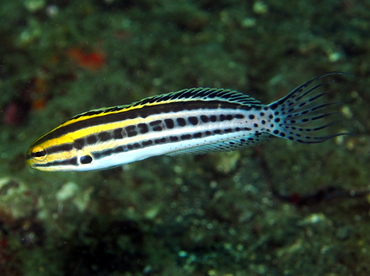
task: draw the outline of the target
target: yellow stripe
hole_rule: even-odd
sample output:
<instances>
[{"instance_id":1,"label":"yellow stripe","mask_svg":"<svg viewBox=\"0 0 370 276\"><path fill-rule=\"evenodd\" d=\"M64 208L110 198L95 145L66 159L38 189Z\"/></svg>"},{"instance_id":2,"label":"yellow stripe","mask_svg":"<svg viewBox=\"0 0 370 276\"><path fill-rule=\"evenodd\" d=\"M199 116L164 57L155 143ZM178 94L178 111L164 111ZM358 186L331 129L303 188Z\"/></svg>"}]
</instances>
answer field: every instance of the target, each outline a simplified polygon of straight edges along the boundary
<instances>
[{"instance_id":1,"label":"yellow stripe","mask_svg":"<svg viewBox=\"0 0 370 276\"><path fill-rule=\"evenodd\" d=\"M48 147L60 145L66 143L71 143L77 139L86 137L95 133L106 131L110 131L118 128L122 128L126 127L130 125L136 125L140 123L148 124L152 121L168 118L168 113L162 114L154 114L146 118L139 117L134 119L128 119L124 121L119 121L117 122L98 125L77 130L78 131L68 133L56 138L48 140L38 145L41 147L48 148ZM139 140L146 139L148 135L139 134L141 135L136 135L140 138L135 137L125 137L125 143L129 144L129 143L138 141ZM176 113L176 116L187 116L186 111ZM76 121L82 121L79 117ZM67 125L64 124L58 127L59 128L65 125ZM112 113L107 113L103 115L111 114ZM89 115L86 119L91 118Z\"/></svg>"},{"instance_id":2,"label":"yellow stripe","mask_svg":"<svg viewBox=\"0 0 370 276\"><path fill-rule=\"evenodd\" d=\"M109 112L92 115L87 115L89 116L82 115L82 116L75 119L68 120L68 121L60 125L58 128L66 126L76 122L82 121L93 118L100 117L112 114L117 114L132 110L143 108L143 107L161 105L169 103L179 102L183 102L185 100L183 99L172 100L171 98L171 100L155 102L153 103L147 103L142 105L132 106L135 105L135 102L131 104L126 106L122 106L123 109L116 111ZM87 112L92 112L110 109L105 107L105 108L94 109ZM75 116L80 116L82 113L81 114ZM48 133L55 131L53 130ZM196 99L192 99L190 100L194 100Z\"/></svg>"}]
</instances>

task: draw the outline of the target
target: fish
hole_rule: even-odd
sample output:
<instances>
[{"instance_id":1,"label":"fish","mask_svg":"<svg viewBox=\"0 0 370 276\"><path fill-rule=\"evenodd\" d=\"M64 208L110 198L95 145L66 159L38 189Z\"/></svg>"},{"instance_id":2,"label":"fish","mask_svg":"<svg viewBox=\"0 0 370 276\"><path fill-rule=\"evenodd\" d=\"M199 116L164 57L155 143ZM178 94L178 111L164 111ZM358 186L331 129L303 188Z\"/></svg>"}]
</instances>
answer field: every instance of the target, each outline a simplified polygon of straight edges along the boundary
<instances>
[{"instance_id":1,"label":"fish","mask_svg":"<svg viewBox=\"0 0 370 276\"><path fill-rule=\"evenodd\" d=\"M86 171L107 169L156 156L164 155L175 156L188 153L197 154L237 150L252 146L267 141L273 137L278 137L304 144L320 143L348 133L337 133L326 135L321 131L339 121L327 122L326 118L340 112L332 112L331 107L337 103L321 101L327 93L317 89L331 82L322 80L323 78L344 73L332 72L316 77L300 85L285 96L276 101L266 105L252 97L234 90L219 88L192 88L146 98L130 104L92 110L76 115L39 138L27 150L26 161L31 168L44 171Z\"/></svg>"}]
</instances>

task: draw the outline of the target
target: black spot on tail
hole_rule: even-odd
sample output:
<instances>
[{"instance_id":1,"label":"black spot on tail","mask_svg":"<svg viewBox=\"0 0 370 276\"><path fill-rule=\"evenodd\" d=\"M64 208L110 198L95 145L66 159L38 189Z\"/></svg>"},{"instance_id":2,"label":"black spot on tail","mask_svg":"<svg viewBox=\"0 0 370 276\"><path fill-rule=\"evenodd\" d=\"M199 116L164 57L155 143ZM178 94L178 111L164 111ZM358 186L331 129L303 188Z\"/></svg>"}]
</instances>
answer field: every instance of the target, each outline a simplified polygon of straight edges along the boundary
<instances>
[{"instance_id":1,"label":"black spot on tail","mask_svg":"<svg viewBox=\"0 0 370 276\"><path fill-rule=\"evenodd\" d=\"M322 92L320 88L326 87L334 81L318 83L322 78L338 74L343 74L345 73L333 72L315 78L299 86L283 98L270 104L269 107L273 112L274 116L273 121L275 124L271 126L271 134L280 137L302 143L319 143L338 136L348 134L346 133L340 133L328 135L322 135L322 130L337 123L338 122L325 122L326 118L332 115L340 114L340 112L332 112L334 107L340 103L322 103L322 101L327 92Z\"/></svg>"}]
</instances>

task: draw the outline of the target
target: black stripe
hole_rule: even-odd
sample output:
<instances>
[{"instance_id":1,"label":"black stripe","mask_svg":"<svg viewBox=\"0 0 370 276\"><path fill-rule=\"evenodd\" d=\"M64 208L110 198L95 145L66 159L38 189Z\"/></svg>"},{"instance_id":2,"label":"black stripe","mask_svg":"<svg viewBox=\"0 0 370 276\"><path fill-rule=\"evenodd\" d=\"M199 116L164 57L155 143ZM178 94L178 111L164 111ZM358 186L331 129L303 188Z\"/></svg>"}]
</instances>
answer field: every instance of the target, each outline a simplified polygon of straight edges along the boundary
<instances>
[{"instance_id":1,"label":"black stripe","mask_svg":"<svg viewBox=\"0 0 370 276\"><path fill-rule=\"evenodd\" d=\"M212 115L209 117L211 122L217 122L217 116L216 115Z\"/></svg>"},{"instance_id":2,"label":"black stripe","mask_svg":"<svg viewBox=\"0 0 370 276\"><path fill-rule=\"evenodd\" d=\"M181 138L183 140L188 140L192 138L192 135L190 134L184 134L186 135L181 135L180 139Z\"/></svg>"},{"instance_id":3,"label":"black stripe","mask_svg":"<svg viewBox=\"0 0 370 276\"><path fill-rule=\"evenodd\" d=\"M203 110L216 109L240 109L249 110L253 108L257 108L261 109L261 107L255 106L250 106L233 103L214 101L184 101L182 102L168 103L151 106L144 106L144 107L127 111L123 110L119 113L112 114L108 114L99 117L89 118L58 128L42 137L33 144L33 146L40 144L51 139L57 138L67 133L73 132L83 128L106 124L108 123L122 121L130 119L139 118L137 117L145 118L154 114L171 113L175 113L180 111L193 110L198 110L205 109ZM104 113L104 111L92 111L91 113L87 112L82 116ZM114 107L107 109L110 110L115 110ZM83 117L78 115L73 118Z\"/></svg>"},{"instance_id":4,"label":"black stripe","mask_svg":"<svg viewBox=\"0 0 370 276\"><path fill-rule=\"evenodd\" d=\"M160 139L155 139L154 142L156 144L162 144L166 143L166 138L158 138Z\"/></svg>"},{"instance_id":5,"label":"black stripe","mask_svg":"<svg viewBox=\"0 0 370 276\"><path fill-rule=\"evenodd\" d=\"M66 159L61 161L55 161L47 163L41 164L33 164L34 167L51 167L57 165L71 165L78 166L77 157L73 157L75 158Z\"/></svg>"},{"instance_id":6,"label":"black stripe","mask_svg":"<svg viewBox=\"0 0 370 276\"><path fill-rule=\"evenodd\" d=\"M124 138L123 131L124 131L123 128L118 128L114 130L113 133L113 139L122 139ZM87 140L89 138L88 136Z\"/></svg>"},{"instance_id":7,"label":"black stripe","mask_svg":"<svg viewBox=\"0 0 370 276\"><path fill-rule=\"evenodd\" d=\"M177 118L176 120L178 125L182 127L186 126L186 122L184 118Z\"/></svg>"},{"instance_id":8,"label":"black stripe","mask_svg":"<svg viewBox=\"0 0 370 276\"><path fill-rule=\"evenodd\" d=\"M97 142L98 140L96 135L90 135L86 137L86 139L87 143L91 145L92 144L98 143Z\"/></svg>"},{"instance_id":9,"label":"black stripe","mask_svg":"<svg viewBox=\"0 0 370 276\"><path fill-rule=\"evenodd\" d=\"M148 141L143 141L142 144L144 146L149 146L153 144L153 141L151 140L146 140Z\"/></svg>"},{"instance_id":10,"label":"black stripe","mask_svg":"<svg viewBox=\"0 0 370 276\"><path fill-rule=\"evenodd\" d=\"M152 121L148 124L152 127L155 127L161 124L162 122L162 120L154 120L156 121Z\"/></svg>"},{"instance_id":11,"label":"black stripe","mask_svg":"<svg viewBox=\"0 0 370 276\"><path fill-rule=\"evenodd\" d=\"M153 131L162 131L163 127L162 127L163 125L162 120L154 120L156 121L151 121L149 124L152 128Z\"/></svg>"},{"instance_id":12,"label":"black stripe","mask_svg":"<svg viewBox=\"0 0 370 276\"><path fill-rule=\"evenodd\" d=\"M204 115L201 115L200 117L202 121L202 122L207 123L209 120L208 116Z\"/></svg>"},{"instance_id":13,"label":"black stripe","mask_svg":"<svg viewBox=\"0 0 370 276\"><path fill-rule=\"evenodd\" d=\"M104 131L99 133L98 132L98 136L100 140L100 141L104 142L110 140L112 137L111 133L107 132L108 131Z\"/></svg>"},{"instance_id":14,"label":"black stripe","mask_svg":"<svg viewBox=\"0 0 370 276\"><path fill-rule=\"evenodd\" d=\"M113 150L115 154L116 153L128 151L127 147L125 146L119 146L117 147Z\"/></svg>"},{"instance_id":15,"label":"black stripe","mask_svg":"<svg viewBox=\"0 0 370 276\"><path fill-rule=\"evenodd\" d=\"M79 149L79 150L83 148L85 145L85 140L83 138L79 138L79 139L74 140L73 146L77 149Z\"/></svg>"},{"instance_id":16,"label":"black stripe","mask_svg":"<svg viewBox=\"0 0 370 276\"><path fill-rule=\"evenodd\" d=\"M213 130L213 134L211 131L199 132L194 133L193 135L189 133L181 135L180 137L176 136L169 136L156 139L152 140L146 140L140 143L129 144L125 146L120 146L113 148L108 149L101 151L92 152L94 159L100 159L104 157L108 156L114 153L126 152L129 151L145 147L148 147L161 144L165 144L173 142L177 142L181 140L188 140L193 138L197 138L209 136L217 134L225 133L229 133L234 131L237 132L245 129L235 128L236 129L228 128L223 131L219 129ZM249 130L246 127L245 130Z\"/></svg>"},{"instance_id":17,"label":"black stripe","mask_svg":"<svg viewBox=\"0 0 370 276\"><path fill-rule=\"evenodd\" d=\"M149 132L149 129L147 124L143 123L139 123L138 125L139 131L141 134L145 134L145 133Z\"/></svg>"},{"instance_id":18,"label":"black stripe","mask_svg":"<svg viewBox=\"0 0 370 276\"><path fill-rule=\"evenodd\" d=\"M106 150L98 152L92 152L92 154L94 157L94 159L98 159L111 155L114 151L115 153L115 149L110 149Z\"/></svg>"},{"instance_id":19,"label":"black stripe","mask_svg":"<svg viewBox=\"0 0 370 276\"><path fill-rule=\"evenodd\" d=\"M71 143L66 143L68 144L64 144L56 146L51 147L46 150L47 152L47 154L51 154L59 152L67 151L71 151L73 148L73 144Z\"/></svg>"},{"instance_id":20,"label":"black stripe","mask_svg":"<svg viewBox=\"0 0 370 276\"><path fill-rule=\"evenodd\" d=\"M127 126L125 129L126 133L127 131L127 136L130 137L136 136L138 134L136 130L136 125L129 125L131 126Z\"/></svg>"},{"instance_id":21,"label":"black stripe","mask_svg":"<svg viewBox=\"0 0 370 276\"><path fill-rule=\"evenodd\" d=\"M170 129L174 128L174 121L171 119L165 119L164 121L167 128Z\"/></svg>"},{"instance_id":22,"label":"black stripe","mask_svg":"<svg viewBox=\"0 0 370 276\"><path fill-rule=\"evenodd\" d=\"M193 125L197 125L198 123L198 118L194 116L190 116L188 119L189 123Z\"/></svg>"}]
</instances>

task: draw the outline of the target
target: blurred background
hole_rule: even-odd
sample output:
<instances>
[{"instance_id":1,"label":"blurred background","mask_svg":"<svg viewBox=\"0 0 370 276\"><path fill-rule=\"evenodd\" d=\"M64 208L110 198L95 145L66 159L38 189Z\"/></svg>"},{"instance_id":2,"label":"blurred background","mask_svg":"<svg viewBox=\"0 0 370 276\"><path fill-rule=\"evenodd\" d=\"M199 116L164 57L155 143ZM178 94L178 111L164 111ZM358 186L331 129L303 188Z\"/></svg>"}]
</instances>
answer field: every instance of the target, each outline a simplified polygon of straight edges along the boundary
<instances>
[{"instance_id":1,"label":"blurred background","mask_svg":"<svg viewBox=\"0 0 370 276\"><path fill-rule=\"evenodd\" d=\"M145 0L141 1L95 0L78 1L19 0L0 2L0 275L320 275L368 275L370 270L369 202L370 152L369 132L370 2L345 0L282 1L266 0L205 0L189 1ZM342 110L345 121L329 131L351 132L355 136L343 136L315 145L299 144L277 138L259 146L241 151L194 156L158 157L104 171L72 173L49 173L32 170L26 166L24 154L29 145L40 136L76 114L95 108L126 104L150 96L197 86L232 88L248 94L267 104L278 99L300 84L316 76L331 71L349 72L355 76L336 76L327 99L343 102Z\"/></svg>"}]
</instances>

